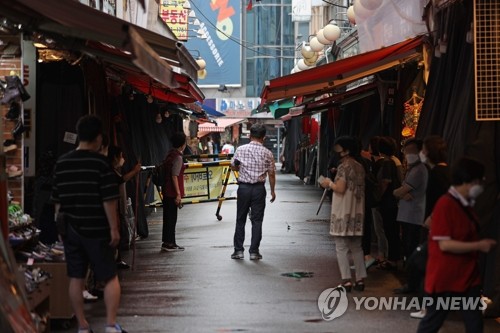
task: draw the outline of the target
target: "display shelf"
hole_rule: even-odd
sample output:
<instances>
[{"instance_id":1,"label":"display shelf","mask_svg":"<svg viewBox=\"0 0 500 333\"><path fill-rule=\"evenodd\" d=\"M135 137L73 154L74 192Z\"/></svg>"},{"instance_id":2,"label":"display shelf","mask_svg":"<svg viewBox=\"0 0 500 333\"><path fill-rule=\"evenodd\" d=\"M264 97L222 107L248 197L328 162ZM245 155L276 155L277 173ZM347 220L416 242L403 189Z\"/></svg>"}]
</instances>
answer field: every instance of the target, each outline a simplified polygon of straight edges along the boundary
<instances>
[{"instance_id":1,"label":"display shelf","mask_svg":"<svg viewBox=\"0 0 500 333\"><path fill-rule=\"evenodd\" d=\"M49 299L51 288L50 284L50 280L48 280L41 283L40 283L37 289L27 295L28 301L30 306L30 310L34 310L41 305L45 306L47 304L43 304L41 303L48 302L49 304ZM47 311L49 309L48 305L47 307Z\"/></svg>"},{"instance_id":2,"label":"display shelf","mask_svg":"<svg viewBox=\"0 0 500 333\"><path fill-rule=\"evenodd\" d=\"M52 277L51 282L52 287L50 291L50 309L51 319L70 319L74 316L69 296L69 279L67 275L66 266L66 262L50 263L43 262L45 263L34 263L34 266L36 266L51 274Z\"/></svg>"}]
</instances>

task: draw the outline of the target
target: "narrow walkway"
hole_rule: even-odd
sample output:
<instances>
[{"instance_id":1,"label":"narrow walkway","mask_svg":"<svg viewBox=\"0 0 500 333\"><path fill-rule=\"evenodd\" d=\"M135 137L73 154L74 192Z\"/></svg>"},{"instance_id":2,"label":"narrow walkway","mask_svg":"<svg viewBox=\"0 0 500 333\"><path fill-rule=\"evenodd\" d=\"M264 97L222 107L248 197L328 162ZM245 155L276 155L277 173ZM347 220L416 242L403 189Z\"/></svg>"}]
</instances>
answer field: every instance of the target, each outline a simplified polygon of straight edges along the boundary
<instances>
[{"instance_id":1,"label":"narrow walkway","mask_svg":"<svg viewBox=\"0 0 500 333\"><path fill-rule=\"evenodd\" d=\"M142 333L188 332L415 332L419 321L409 317L409 311L378 311L356 310L352 296L392 296L392 289L400 286L398 279L403 273L390 273L370 268L365 292L352 292L349 297L349 307L344 315L331 321L323 320L317 304L318 297L324 289L335 287L340 281L332 238L328 235L330 202L325 203L319 215L316 214L322 191L314 186L303 185L294 175L279 174L277 183L277 202L267 204L261 245L262 261L250 261L247 251L244 260L230 260L236 210L236 201L223 202L221 213L224 219L218 222L215 216L217 203L186 205L180 211L177 232L178 243L186 248L185 252L160 253L162 223L160 210L149 217L150 237L137 243L135 270L121 271L122 293L119 321L129 332ZM89 319L96 333L101 332L105 319L103 301L88 305ZM462 322L458 316L451 316L442 332L464 332ZM489 319L485 332L498 332L498 325ZM301 277L299 273L289 277L282 274L295 272L311 273L309 277ZM249 221L245 246L248 251L250 228ZM52 330L58 332L76 332L74 328L70 330ZM131 251L126 259L131 263Z\"/></svg>"}]
</instances>

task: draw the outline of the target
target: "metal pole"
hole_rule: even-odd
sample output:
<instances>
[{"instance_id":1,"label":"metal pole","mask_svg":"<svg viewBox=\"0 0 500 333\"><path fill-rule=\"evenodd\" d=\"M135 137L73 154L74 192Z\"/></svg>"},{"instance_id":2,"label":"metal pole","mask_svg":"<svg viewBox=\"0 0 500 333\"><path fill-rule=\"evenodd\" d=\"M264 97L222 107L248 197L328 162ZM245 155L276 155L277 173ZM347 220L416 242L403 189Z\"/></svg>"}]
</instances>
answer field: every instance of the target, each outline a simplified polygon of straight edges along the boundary
<instances>
[{"instance_id":1,"label":"metal pole","mask_svg":"<svg viewBox=\"0 0 500 333\"><path fill-rule=\"evenodd\" d=\"M281 126L277 128L277 160L281 162L280 159L280 134Z\"/></svg>"}]
</instances>

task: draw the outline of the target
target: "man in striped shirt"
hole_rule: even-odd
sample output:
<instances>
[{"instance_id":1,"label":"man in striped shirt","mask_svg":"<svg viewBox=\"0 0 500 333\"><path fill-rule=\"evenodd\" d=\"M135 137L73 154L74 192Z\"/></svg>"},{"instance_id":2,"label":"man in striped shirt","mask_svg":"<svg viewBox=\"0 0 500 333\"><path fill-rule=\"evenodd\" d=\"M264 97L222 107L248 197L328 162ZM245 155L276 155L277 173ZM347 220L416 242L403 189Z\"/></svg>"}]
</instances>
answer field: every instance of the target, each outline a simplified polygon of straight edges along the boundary
<instances>
[{"instance_id":1,"label":"man in striped shirt","mask_svg":"<svg viewBox=\"0 0 500 333\"><path fill-rule=\"evenodd\" d=\"M268 174L271 191L271 198L270 202L273 203L276 197L275 192L275 163L273 153L263 146L266 132L264 125L260 124L254 124L250 130L250 143L237 148L231 165L233 170L239 171L238 180L239 187L237 193L237 217L234 238L234 252L231 256L232 259L244 259L244 252L245 226L248 215L251 209L252 233L251 244L249 251L251 260L257 260L262 259L259 249L262 236L262 224L264 215L266 194L265 185L266 177Z\"/></svg>"},{"instance_id":2,"label":"man in striped shirt","mask_svg":"<svg viewBox=\"0 0 500 333\"><path fill-rule=\"evenodd\" d=\"M60 157L55 165L52 199L55 204L57 214L64 214L66 229L64 240L65 253L69 280L69 295L79 326L79 333L91 333L90 329L84 313L84 302L82 294L86 275L89 265L93 269L96 280L105 282L104 292L107 314L107 325L105 329L105 333L115 333L126 332L115 322L121 293L114 260L115 248L119 242L119 225L117 211L117 205L119 194L115 176L105 156L98 153L102 143L102 124L100 119L94 116L89 115L81 118L77 124L79 143L76 149Z\"/></svg>"}]
</instances>

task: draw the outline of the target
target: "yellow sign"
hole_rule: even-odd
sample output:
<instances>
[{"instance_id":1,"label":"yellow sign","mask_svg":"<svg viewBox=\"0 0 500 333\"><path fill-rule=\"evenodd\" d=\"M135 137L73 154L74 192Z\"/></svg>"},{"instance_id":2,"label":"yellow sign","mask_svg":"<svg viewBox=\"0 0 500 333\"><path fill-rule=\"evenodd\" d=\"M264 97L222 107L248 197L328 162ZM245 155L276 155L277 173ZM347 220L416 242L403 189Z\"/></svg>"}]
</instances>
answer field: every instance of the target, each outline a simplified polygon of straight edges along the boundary
<instances>
[{"instance_id":1,"label":"yellow sign","mask_svg":"<svg viewBox=\"0 0 500 333\"><path fill-rule=\"evenodd\" d=\"M159 15L162 20L167 24L174 34L179 40L188 40L188 19L189 9L186 9L183 7L185 0L161 0L159 8Z\"/></svg>"},{"instance_id":2,"label":"yellow sign","mask_svg":"<svg viewBox=\"0 0 500 333\"><path fill-rule=\"evenodd\" d=\"M184 173L184 183L185 197L181 200L184 202L190 202L194 200L199 200L216 199L221 193L222 188L229 166L209 166L207 167L186 169ZM229 184L237 182L233 173L231 171L228 183Z\"/></svg>"}]
</instances>

